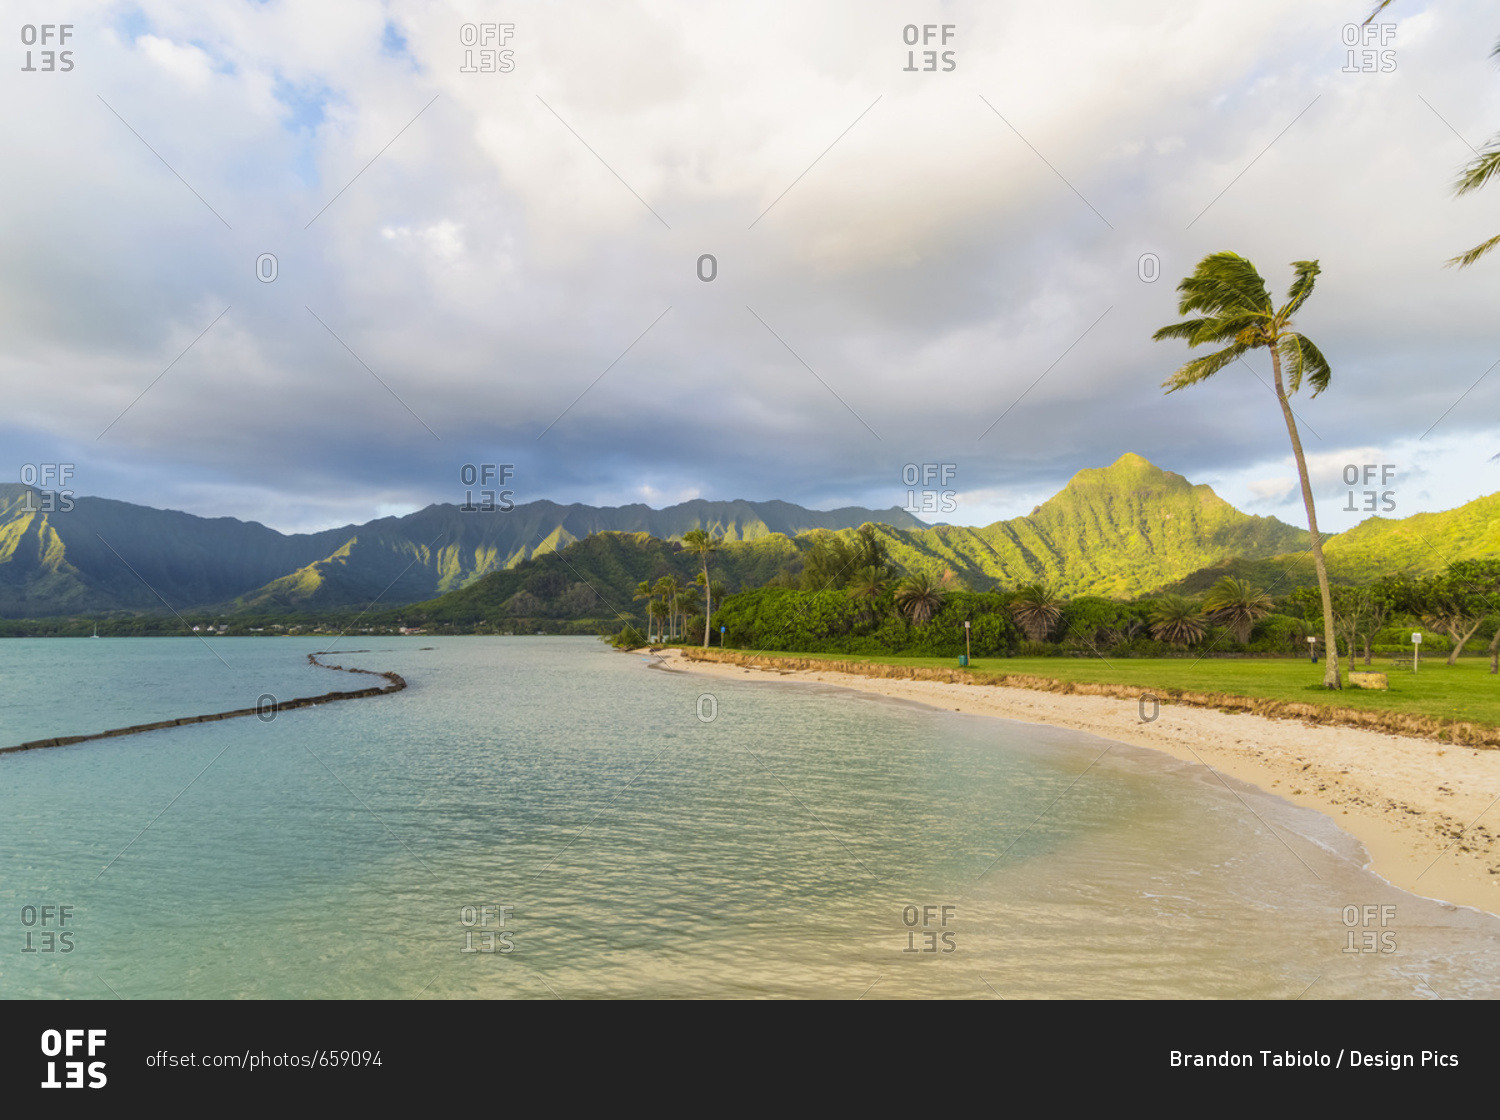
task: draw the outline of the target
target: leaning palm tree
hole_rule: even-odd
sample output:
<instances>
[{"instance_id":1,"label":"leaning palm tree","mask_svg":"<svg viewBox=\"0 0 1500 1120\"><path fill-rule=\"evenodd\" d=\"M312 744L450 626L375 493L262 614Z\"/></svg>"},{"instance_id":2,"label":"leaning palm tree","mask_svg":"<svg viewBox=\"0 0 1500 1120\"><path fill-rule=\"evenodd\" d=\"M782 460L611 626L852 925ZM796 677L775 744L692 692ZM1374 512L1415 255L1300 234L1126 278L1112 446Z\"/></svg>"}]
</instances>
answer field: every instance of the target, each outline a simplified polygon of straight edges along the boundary
<instances>
[{"instance_id":1,"label":"leaning palm tree","mask_svg":"<svg viewBox=\"0 0 1500 1120\"><path fill-rule=\"evenodd\" d=\"M1204 600L1203 611L1212 621L1228 627L1239 644L1246 644L1256 622L1271 612L1273 601L1261 590L1226 574L1211 588Z\"/></svg>"},{"instance_id":2,"label":"leaning palm tree","mask_svg":"<svg viewBox=\"0 0 1500 1120\"><path fill-rule=\"evenodd\" d=\"M718 549L719 541L704 529L693 529L683 535L683 544L686 549L697 554L701 559L703 567L703 581L707 599L704 610L705 621L703 646L707 649L709 642L712 595L708 564L710 555Z\"/></svg>"},{"instance_id":3,"label":"leaning palm tree","mask_svg":"<svg viewBox=\"0 0 1500 1120\"><path fill-rule=\"evenodd\" d=\"M926 625L941 606L945 595L941 582L928 573L920 571L901 581L895 593L895 599L898 606L913 625Z\"/></svg>"},{"instance_id":4,"label":"leaning palm tree","mask_svg":"<svg viewBox=\"0 0 1500 1120\"><path fill-rule=\"evenodd\" d=\"M1192 348L1207 343L1230 343L1219 350L1186 363L1163 384L1168 393L1202 382L1257 347L1270 351L1275 390L1288 431L1301 483L1323 608L1326 657L1324 683L1330 689L1341 688L1330 589L1305 458L1288 396L1297 392L1306 376L1315 396L1327 388L1332 374L1326 359L1309 339L1292 330L1292 320L1311 295L1320 267L1316 261L1293 261L1294 277L1286 304L1275 309L1264 282L1251 262L1229 251L1205 256L1193 273L1178 284L1180 315L1199 311L1202 315L1157 330L1154 340L1181 338Z\"/></svg>"},{"instance_id":5,"label":"leaning palm tree","mask_svg":"<svg viewBox=\"0 0 1500 1120\"><path fill-rule=\"evenodd\" d=\"M1040 583L1019 586L1008 607L1017 623L1031 641L1044 641L1056 626L1062 615L1063 599L1048 586Z\"/></svg>"},{"instance_id":6,"label":"leaning palm tree","mask_svg":"<svg viewBox=\"0 0 1500 1120\"><path fill-rule=\"evenodd\" d=\"M1205 632L1203 618L1197 606L1182 596L1173 594L1163 596L1158 600L1151 616L1151 632L1157 640L1166 641L1174 645L1191 645L1202 638Z\"/></svg>"}]
</instances>

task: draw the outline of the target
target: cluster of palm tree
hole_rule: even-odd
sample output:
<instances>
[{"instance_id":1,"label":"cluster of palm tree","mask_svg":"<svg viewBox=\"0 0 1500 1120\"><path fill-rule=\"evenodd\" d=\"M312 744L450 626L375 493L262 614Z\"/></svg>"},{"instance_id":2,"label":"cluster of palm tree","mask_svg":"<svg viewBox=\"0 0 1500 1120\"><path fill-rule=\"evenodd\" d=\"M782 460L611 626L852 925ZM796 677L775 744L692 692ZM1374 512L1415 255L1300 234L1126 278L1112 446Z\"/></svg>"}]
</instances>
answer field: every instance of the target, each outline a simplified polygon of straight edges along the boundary
<instances>
[{"instance_id":1,"label":"cluster of palm tree","mask_svg":"<svg viewBox=\"0 0 1500 1120\"><path fill-rule=\"evenodd\" d=\"M1130 641L1149 628L1152 638L1181 646L1193 645L1204 637L1210 624L1226 626L1240 644L1248 641L1255 623L1272 611L1273 601L1263 592L1227 575L1214 584L1201 606L1179 594L1166 594L1154 600L1147 620L1132 618L1091 631L1081 639L1088 644L1098 641L1107 646ZM1008 606L1017 626L1033 642L1045 642L1055 635L1068 601L1055 588L1039 582L1017 587Z\"/></svg>"},{"instance_id":2,"label":"cluster of palm tree","mask_svg":"<svg viewBox=\"0 0 1500 1120\"><path fill-rule=\"evenodd\" d=\"M669 574L657 579L654 584L649 581L641 581L638 585L634 598L647 600L647 615L657 623L652 632L667 640L675 640L678 635L679 617L684 623L699 608L699 595L696 588L683 584L675 575Z\"/></svg>"},{"instance_id":3,"label":"cluster of palm tree","mask_svg":"<svg viewBox=\"0 0 1500 1120\"><path fill-rule=\"evenodd\" d=\"M635 600L647 600L647 616L657 622L653 633L667 640L676 640L679 635L679 621L684 631L688 621L701 610L704 618L703 646L708 646L713 600L725 598L725 589L723 583L711 581L708 568L709 557L719 548L720 540L704 529L695 529L684 534L683 543L686 550L698 554L704 566L691 585L685 584L674 574L663 575L653 583L648 580L639 582L634 596Z\"/></svg>"},{"instance_id":4,"label":"cluster of palm tree","mask_svg":"<svg viewBox=\"0 0 1500 1120\"><path fill-rule=\"evenodd\" d=\"M1256 622L1272 612L1273 602L1264 592L1230 576L1223 576L1210 590L1200 606L1180 594L1165 594L1156 600L1150 616L1150 628L1153 638L1178 646L1192 646L1203 639L1210 623L1226 627L1240 644L1247 643Z\"/></svg>"},{"instance_id":5,"label":"cluster of palm tree","mask_svg":"<svg viewBox=\"0 0 1500 1120\"><path fill-rule=\"evenodd\" d=\"M867 565L854 572L844 589L849 597L861 603L864 621L871 624L878 619L880 600L890 591L899 614L914 625L926 625L940 609L948 591L956 588L957 582L950 571L938 577L924 569L897 579L889 568L877 565Z\"/></svg>"}]
</instances>

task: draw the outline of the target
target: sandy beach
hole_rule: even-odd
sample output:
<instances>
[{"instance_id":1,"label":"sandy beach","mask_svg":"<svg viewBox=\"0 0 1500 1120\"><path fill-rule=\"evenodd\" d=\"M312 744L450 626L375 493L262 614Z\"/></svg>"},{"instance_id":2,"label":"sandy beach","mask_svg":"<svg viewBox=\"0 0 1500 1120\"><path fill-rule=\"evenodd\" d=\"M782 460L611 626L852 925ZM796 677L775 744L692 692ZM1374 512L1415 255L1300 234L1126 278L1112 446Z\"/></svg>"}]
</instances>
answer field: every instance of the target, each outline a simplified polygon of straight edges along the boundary
<instances>
[{"instance_id":1,"label":"sandy beach","mask_svg":"<svg viewBox=\"0 0 1500 1120\"><path fill-rule=\"evenodd\" d=\"M762 669L723 661L687 660L679 650L662 650L662 668L714 678L822 683L950 710L1061 727L1167 752L1326 814L1365 845L1372 870L1400 888L1423 896L1500 915L1500 807L1500 752L1349 728L1163 703L1155 720L1143 720L1138 702L1102 696L1065 695L1022 688L869 677L831 671Z\"/></svg>"}]
</instances>

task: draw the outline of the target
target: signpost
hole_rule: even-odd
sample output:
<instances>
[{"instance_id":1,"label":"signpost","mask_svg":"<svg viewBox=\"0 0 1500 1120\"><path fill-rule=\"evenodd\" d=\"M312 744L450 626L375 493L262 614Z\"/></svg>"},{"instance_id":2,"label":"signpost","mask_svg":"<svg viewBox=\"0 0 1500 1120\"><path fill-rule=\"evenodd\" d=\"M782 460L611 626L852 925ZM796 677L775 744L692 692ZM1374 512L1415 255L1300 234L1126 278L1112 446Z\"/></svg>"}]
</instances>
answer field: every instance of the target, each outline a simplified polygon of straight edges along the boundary
<instances>
[{"instance_id":1,"label":"signpost","mask_svg":"<svg viewBox=\"0 0 1500 1120\"><path fill-rule=\"evenodd\" d=\"M1413 672L1418 672L1420 646L1422 639L1422 634L1419 632L1412 632L1412 641L1414 646L1413 659Z\"/></svg>"},{"instance_id":2,"label":"signpost","mask_svg":"<svg viewBox=\"0 0 1500 1120\"><path fill-rule=\"evenodd\" d=\"M1318 639L1314 636L1310 636L1306 639L1309 645L1310 660L1313 664L1317 664L1316 643Z\"/></svg>"},{"instance_id":3,"label":"signpost","mask_svg":"<svg viewBox=\"0 0 1500 1120\"><path fill-rule=\"evenodd\" d=\"M964 623L966 646L966 653L961 657L960 661L961 667L966 667L969 665L971 652L971 643L970 639L971 631L971 622L965 619Z\"/></svg>"}]
</instances>

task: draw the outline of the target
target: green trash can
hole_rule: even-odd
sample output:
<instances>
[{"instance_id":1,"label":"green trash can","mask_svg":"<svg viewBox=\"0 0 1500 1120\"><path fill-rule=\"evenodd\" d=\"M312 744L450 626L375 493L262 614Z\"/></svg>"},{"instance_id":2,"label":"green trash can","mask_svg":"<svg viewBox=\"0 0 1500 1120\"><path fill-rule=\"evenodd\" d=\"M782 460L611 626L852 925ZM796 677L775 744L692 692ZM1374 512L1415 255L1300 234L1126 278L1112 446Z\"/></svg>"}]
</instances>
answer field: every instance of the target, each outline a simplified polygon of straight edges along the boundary
<instances>
[{"instance_id":1,"label":"green trash can","mask_svg":"<svg viewBox=\"0 0 1500 1120\"><path fill-rule=\"evenodd\" d=\"M969 658L967 654L963 655L959 655L959 663L960 667L967 667L969 664Z\"/></svg>"}]
</instances>

